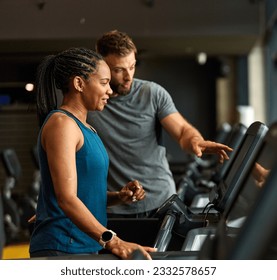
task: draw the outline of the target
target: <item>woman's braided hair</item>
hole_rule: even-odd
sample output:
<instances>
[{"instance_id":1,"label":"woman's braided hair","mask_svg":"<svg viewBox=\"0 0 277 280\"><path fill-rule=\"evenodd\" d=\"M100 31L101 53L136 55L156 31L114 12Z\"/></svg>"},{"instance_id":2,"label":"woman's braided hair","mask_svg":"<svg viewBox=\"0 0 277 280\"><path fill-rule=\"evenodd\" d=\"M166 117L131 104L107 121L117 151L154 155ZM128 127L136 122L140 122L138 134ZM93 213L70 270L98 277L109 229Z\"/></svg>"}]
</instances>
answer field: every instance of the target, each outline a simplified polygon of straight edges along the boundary
<instances>
[{"instance_id":1,"label":"woman's braided hair","mask_svg":"<svg viewBox=\"0 0 277 280\"><path fill-rule=\"evenodd\" d=\"M57 108L57 89L62 91L63 94L68 93L70 80L74 76L80 76L86 80L89 76L91 74L96 72L100 60L103 60L102 56L94 51L84 48L71 48L56 55L50 55L44 58L38 68L36 80L36 102L37 112L40 124L41 125L49 112Z\"/></svg>"}]
</instances>

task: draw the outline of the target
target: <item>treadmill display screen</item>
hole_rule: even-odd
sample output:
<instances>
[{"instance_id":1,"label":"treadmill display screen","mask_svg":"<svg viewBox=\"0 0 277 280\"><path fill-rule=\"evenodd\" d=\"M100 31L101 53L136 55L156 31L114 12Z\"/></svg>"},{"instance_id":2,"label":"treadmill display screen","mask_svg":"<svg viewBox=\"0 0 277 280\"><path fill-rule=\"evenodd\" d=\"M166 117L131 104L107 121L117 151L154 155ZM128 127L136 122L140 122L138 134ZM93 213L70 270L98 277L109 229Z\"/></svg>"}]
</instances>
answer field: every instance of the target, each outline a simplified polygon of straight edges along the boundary
<instances>
[{"instance_id":1,"label":"treadmill display screen","mask_svg":"<svg viewBox=\"0 0 277 280\"><path fill-rule=\"evenodd\" d=\"M264 144L259 153L247 176L242 188L230 211L227 215L227 226L234 227L241 227L245 218L249 212L258 195L260 190L263 186L268 175L274 163L275 155L272 151L270 145L266 145Z\"/></svg>"}]
</instances>

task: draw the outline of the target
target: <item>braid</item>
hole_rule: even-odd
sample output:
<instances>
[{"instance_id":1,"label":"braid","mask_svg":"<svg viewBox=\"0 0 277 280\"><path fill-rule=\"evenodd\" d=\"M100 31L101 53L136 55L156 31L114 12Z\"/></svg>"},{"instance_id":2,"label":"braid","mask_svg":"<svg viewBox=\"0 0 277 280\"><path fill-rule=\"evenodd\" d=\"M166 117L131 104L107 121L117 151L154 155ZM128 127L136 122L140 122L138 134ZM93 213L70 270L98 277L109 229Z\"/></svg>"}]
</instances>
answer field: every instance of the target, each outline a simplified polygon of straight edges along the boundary
<instances>
[{"instance_id":1,"label":"braid","mask_svg":"<svg viewBox=\"0 0 277 280\"><path fill-rule=\"evenodd\" d=\"M40 126L50 111L57 108L57 104L56 89L60 89L64 95L69 91L69 83L71 78L75 76L80 76L87 79L91 73L96 73L99 61L103 59L101 55L91 50L83 48L71 48L54 56L54 55L47 56L42 62L38 68L36 84L36 99L38 118L39 116Z\"/></svg>"},{"instance_id":2,"label":"braid","mask_svg":"<svg viewBox=\"0 0 277 280\"><path fill-rule=\"evenodd\" d=\"M35 86L36 88L36 102L37 112L39 120L40 125L42 124L49 111L55 109L57 101L55 92L55 83L53 75L53 71L55 62L55 58L54 54L49 56L45 57L41 64L40 64L38 68Z\"/></svg>"}]
</instances>

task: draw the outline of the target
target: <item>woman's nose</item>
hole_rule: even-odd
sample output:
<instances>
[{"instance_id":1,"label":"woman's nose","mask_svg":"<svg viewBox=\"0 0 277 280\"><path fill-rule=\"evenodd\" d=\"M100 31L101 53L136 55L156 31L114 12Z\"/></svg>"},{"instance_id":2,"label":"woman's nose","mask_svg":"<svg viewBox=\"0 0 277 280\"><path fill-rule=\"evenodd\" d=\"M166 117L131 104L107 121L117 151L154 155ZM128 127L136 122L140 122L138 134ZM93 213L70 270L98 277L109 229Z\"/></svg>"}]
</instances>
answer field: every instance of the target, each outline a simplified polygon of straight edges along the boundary
<instances>
[{"instance_id":1,"label":"woman's nose","mask_svg":"<svg viewBox=\"0 0 277 280\"><path fill-rule=\"evenodd\" d=\"M107 89L107 94L110 95L112 95L113 91L109 85L108 91Z\"/></svg>"}]
</instances>

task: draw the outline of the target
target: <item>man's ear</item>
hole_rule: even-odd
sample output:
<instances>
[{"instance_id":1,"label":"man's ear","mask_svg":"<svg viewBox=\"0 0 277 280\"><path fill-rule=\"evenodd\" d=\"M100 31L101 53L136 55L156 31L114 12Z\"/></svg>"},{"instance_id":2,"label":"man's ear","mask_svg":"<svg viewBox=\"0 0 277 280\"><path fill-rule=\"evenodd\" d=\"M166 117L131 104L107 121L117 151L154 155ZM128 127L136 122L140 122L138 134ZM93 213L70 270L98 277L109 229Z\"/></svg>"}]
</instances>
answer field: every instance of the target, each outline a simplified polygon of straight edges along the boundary
<instances>
[{"instance_id":1,"label":"man's ear","mask_svg":"<svg viewBox=\"0 0 277 280\"><path fill-rule=\"evenodd\" d=\"M84 82L82 78L79 76L75 76L73 80L73 84L75 89L79 92L82 92L83 90L83 86Z\"/></svg>"}]
</instances>

